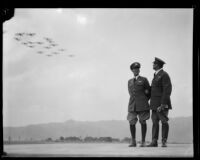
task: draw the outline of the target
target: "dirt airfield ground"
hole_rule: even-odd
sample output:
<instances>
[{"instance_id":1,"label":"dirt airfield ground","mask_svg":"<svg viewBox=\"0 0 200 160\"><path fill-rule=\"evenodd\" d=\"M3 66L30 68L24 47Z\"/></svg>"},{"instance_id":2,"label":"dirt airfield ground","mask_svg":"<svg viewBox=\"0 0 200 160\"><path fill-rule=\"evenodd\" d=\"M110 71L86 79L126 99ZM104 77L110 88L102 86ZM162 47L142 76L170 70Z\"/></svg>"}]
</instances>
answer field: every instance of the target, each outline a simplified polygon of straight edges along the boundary
<instances>
[{"instance_id":1,"label":"dirt airfield ground","mask_svg":"<svg viewBox=\"0 0 200 160\"><path fill-rule=\"evenodd\" d=\"M4 145L4 151L8 154L4 157L193 157L193 144L168 144L168 147L164 148L159 143L158 147L139 147L139 145L136 147L128 147L128 144L116 143L117 144L107 143L82 143L84 144L78 143L60 143L58 144L28 144L8 145Z\"/></svg>"}]
</instances>

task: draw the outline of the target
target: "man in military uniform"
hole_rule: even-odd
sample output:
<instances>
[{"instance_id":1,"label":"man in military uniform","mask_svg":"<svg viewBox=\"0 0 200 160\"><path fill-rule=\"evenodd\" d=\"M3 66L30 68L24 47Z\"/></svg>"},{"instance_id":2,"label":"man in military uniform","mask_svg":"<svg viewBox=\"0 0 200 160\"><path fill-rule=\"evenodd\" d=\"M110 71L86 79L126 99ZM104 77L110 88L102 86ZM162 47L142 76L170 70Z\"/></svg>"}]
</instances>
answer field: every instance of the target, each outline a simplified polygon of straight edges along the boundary
<instances>
[{"instance_id":1,"label":"man in military uniform","mask_svg":"<svg viewBox=\"0 0 200 160\"><path fill-rule=\"evenodd\" d=\"M151 86L151 90L150 107L152 111L152 115L151 116L153 124L152 129L152 142L147 146L150 147L156 147L158 146L157 142L159 134L159 121L161 121L162 125L162 147L167 147L166 143L167 141L169 129L168 120L168 113L169 109L172 109L170 97L172 90L172 86L170 78L168 74L168 73L163 70L163 66L165 63L164 61L156 57L155 56L155 60L153 63L153 68L155 71Z\"/></svg>"},{"instance_id":2,"label":"man in military uniform","mask_svg":"<svg viewBox=\"0 0 200 160\"><path fill-rule=\"evenodd\" d=\"M139 117L139 121L141 125L141 127L142 139L140 147L144 147L145 145L145 140L147 128L146 121L147 120L150 118L150 109L148 101L150 98L150 86L148 81L147 78L143 77L139 75L140 71L140 63L136 62L132 64L131 64L130 68L134 75L134 78L130 79L128 82L128 89L130 97L128 107L128 111L127 120L129 121L130 129L132 140L131 145L130 143L129 147L136 147L136 141L135 137L136 129L136 125L135 127Z\"/></svg>"}]
</instances>

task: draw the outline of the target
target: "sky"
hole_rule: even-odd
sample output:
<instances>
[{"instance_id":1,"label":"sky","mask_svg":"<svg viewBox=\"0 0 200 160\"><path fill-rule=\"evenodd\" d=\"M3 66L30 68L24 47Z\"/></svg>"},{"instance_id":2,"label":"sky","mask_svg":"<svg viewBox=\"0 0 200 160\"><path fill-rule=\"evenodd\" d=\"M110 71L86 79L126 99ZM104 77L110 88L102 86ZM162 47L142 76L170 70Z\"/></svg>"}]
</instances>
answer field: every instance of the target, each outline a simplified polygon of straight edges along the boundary
<instances>
[{"instance_id":1,"label":"sky","mask_svg":"<svg viewBox=\"0 0 200 160\"><path fill-rule=\"evenodd\" d=\"M192 77L193 53L192 54L193 24L193 9L156 9L112 8L108 9L92 8L88 9L84 8L74 8L34 9L16 8L14 17L3 24L3 126L22 126L33 124L56 122L63 122L71 119L81 121L120 120L126 120L129 97L127 84L129 79L133 78L133 74L130 70L130 65L134 62L138 62L141 64L140 75L146 77L151 85L154 72L152 63L156 57L160 58L166 62L163 69L169 74L172 84L172 92L171 96L172 108L169 113L169 117L192 116L193 112ZM32 43L40 41L44 43L43 45L39 44L31 48L24 44L31 41ZM50 44L45 38L49 38L57 45L48 49L44 47ZM24 33L24 36L18 36L17 33ZM26 33L33 33L36 35L30 36ZM52 54L61 49L58 54ZM19 41L14 38L19 37ZM42 51L41 55L37 51ZM50 54L54 56L46 56Z\"/></svg>"}]
</instances>

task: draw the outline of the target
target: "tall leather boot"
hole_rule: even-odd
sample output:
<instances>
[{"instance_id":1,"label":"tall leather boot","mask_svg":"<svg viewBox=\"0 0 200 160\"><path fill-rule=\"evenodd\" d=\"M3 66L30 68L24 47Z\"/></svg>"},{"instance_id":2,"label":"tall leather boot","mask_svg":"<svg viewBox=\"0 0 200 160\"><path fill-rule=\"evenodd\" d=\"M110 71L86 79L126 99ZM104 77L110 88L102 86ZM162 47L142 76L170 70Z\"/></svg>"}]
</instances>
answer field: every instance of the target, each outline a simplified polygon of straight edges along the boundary
<instances>
[{"instance_id":1,"label":"tall leather boot","mask_svg":"<svg viewBox=\"0 0 200 160\"><path fill-rule=\"evenodd\" d=\"M145 139L146 135L147 127L146 123L142 124L141 122L141 129L142 139L140 147L145 147L146 146L145 143Z\"/></svg>"},{"instance_id":2,"label":"tall leather boot","mask_svg":"<svg viewBox=\"0 0 200 160\"><path fill-rule=\"evenodd\" d=\"M135 125L130 124L130 130L132 138L131 145L130 143L129 147L136 147L136 140L135 139L136 129Z\"/></svg>"},{"instance_id":3,"label":"tall leather boot","mask_svg":"<svg viewBox=\"0 0 200 160\"><path fill-rule=\"evenodd\" d=\"M147 146L150 147L157 147L158 146L157 139L158 141L159 131L159 122L157 121L158 122L153 122L152 133L152 142Z\"/></svg>"},{"instance_id":4,"label":"tall leather boot","mask_svg":"<svg viewBox=\"0 0 200 160\"><path fill-rule=\"evenodd\" d=\"M169 130L169 124L167 123L162 123L162 147L167 147L166 143L167 143L168 134Z\"/></svg>"}]
</instances>

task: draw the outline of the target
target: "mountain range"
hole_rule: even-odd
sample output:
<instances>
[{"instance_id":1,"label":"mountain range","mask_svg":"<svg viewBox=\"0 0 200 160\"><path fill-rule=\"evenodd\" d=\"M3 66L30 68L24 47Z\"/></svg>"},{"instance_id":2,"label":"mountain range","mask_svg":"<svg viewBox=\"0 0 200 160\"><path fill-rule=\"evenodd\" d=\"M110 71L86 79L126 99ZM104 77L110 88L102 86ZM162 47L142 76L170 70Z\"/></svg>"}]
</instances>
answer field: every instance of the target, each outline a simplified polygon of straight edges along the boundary
<instances>
[{"instance_id":1,"label":"mountain range","mask_svg":"<svg viewBox=\"0 0 200 160\"><path fill-rule=\"evenodd\" d=\"M4 140L8 140L10 136L11 140L43 140L49 138L49 137L55 140L60 138L61 136L66 137L74 136L84 138L87 136L98 137L110 137L115 138L122 139L126 137L130 137L129 123L125 120L113 120L91 121L86 121L66 120L68 121L58 123L54 123L38 124L24 126L18 127L3 127L3 134ZM168 142L185 143L193 143L193 120L192 116L188 117L184 117L170 118L169 123L169 131ZM151 142L151 136L152 124L151 119L147 121L147 131L146 140ZM136 125L136 139L139 140L141 139L141 127L138 121ZM161 125L160 123L159 141L161 141Z\"/></svg>"}]
</instances>

